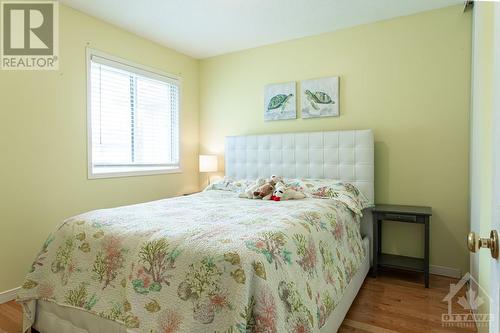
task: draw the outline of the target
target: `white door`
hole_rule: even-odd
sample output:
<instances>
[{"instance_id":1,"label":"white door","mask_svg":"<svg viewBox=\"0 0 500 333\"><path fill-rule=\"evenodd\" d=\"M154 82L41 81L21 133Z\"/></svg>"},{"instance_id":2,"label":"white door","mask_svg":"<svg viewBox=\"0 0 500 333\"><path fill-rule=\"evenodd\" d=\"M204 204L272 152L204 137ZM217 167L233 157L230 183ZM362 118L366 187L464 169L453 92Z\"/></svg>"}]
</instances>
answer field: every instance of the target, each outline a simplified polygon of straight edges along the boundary
<instances>
[{"instance_id":1,"label":"white door","mask_svg":"<svg viewBox=\"0 0 500 333\"><path fill-rule=\"evenodd\" d=\"M492 157L493 165L492 170L493 174L492 213L492 221L491 230L500 231L500 4L495 2L494 15L493 52L493 113L492 134L493 138L492 147ZM500 282L500 260L491 259L490 282L490 296L492 300L490 304L490 311L494 318L490 322L490 333L500 333L500 294L499 290Z\"/></svg>"},{"instance_id":2,"label":"white door","mask_svg":"<svg viewBox=\"0 0 500 333\"><path fill-rule=\"evenodd\" d=\"M499 245L491 241L490 232L495 231L500 232L500 3L484 2L475 2L473 20L473 49L471 137L471 230L483 238L480 243L473 237L469 239L477 242L469 242L469 248L476 252L478 245L491 247ZM486 255L488 259L479 261L478 254L471 256L471 272L473 277L477 279L479 271L486 273L485 265L489 265L489 290L486 291L489 297L491 319L489 323L489 333L500 333L500 261L494 258L489 249L482 249L482 256Z\"/></svg>"}]
</instances>

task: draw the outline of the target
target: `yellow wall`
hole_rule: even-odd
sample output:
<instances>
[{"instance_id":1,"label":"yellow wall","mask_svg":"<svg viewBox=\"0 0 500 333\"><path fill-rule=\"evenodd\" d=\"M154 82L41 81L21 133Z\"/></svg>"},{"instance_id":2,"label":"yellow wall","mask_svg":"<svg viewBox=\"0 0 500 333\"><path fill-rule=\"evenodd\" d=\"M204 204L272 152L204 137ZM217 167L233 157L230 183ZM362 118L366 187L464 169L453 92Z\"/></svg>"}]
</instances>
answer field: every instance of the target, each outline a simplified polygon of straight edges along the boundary
<instances>
[{"instance_id":1,"label":"yellow wall","mask_svg":"<svg viewBox=\"0 0 500 333\"><path fill-rule=\"evenodd\" d=\"M198 61L71 9L61 5L60 12L60 71L0 71L0 249L0 291L18 287L47 234L64 218L93 209L115 206L151 200L198 189L197 170L199 108L198 103ZM183 174L178 174L93 180L87 180L86 109L86 65L85 50L87 46L171 73L181 75L183 93L182 98L181 131Z\"/></svg>"},{"instance_id":2,"label":"yellow wall","mask_svg":"<svg viewBox=\"0 0 500 333\"><path fill-rule=\"evenodd\" d=\"M202 60L200 64L200 151L222 154L224 136L241 134L370 128L374 130L376 144L375 151L376 203L431 205L434 213L431 223L431 264L468 270L468 257L464 239L468 231L468 173L471 41L471 14L462 12L462 5L442 9L258 48ZM332 118L263 122L263 88L267 83L294 81L332 75L340 75L340 118ZM415 256L423 254L421 229L416 226L393 224L384 231L384 251Z\"/></svg>"},{"instance_id":3,"label":"yellow wall","mask_svg":"<svg viewBox=\"0 0 500 333\"><path fill-rule=\"evenodd\" d=\"M0 157L0 292L18 286L44 238L62 219L89 210L151 200L192 191L198 188L197 167L198 146L203 152L216 152L222 156L224 136L239 134L366 128L374 128L376 141L376 202L431 205L434 209L432 225L431 263L466 270L468 265L463 239L468 229L468 120L470 67L470 14L462 14L460 6L414 15L198 61L61 5L60 12L60 70L52 72L40 71L0 71ZM85 46L181 76L183 86L181 124L183 174L87 180ZM269 83L305 79L339 74L341 78L340 109L341 117L333 118L268 122L263 122L263 86ZM386 251L417 256L423 253L420 228L393 225L384 232Z\"/></svg>"}]
</instances>

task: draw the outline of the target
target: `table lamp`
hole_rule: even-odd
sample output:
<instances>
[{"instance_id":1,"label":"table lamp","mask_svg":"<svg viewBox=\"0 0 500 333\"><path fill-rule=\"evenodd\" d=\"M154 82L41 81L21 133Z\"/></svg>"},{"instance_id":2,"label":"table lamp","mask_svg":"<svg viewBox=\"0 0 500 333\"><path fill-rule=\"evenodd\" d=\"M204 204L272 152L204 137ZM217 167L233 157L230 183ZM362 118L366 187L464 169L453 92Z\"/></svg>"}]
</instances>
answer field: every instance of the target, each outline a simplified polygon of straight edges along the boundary
<instances>
[{"instance_id":1,"label":"table lamp","mask_svg":"<svg viewBox=\"0 0 500 333\"><path fill-rule=\"evenodd\" d=\"M200 173L204 173L217 172L218 170L218 164L217 155L199 155L199 171ZM210 179L208 175L207 176L207 187L210 183Z\"/></svg>"}]
</instances>

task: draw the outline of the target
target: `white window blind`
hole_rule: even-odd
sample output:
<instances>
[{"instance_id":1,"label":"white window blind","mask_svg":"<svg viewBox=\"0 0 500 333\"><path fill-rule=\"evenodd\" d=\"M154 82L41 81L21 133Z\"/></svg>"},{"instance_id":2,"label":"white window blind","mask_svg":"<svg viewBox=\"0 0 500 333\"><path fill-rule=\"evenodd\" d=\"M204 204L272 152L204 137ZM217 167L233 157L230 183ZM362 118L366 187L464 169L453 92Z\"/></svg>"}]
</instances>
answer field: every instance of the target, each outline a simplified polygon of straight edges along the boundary
<instances>
[{"instance_id":1,"label":"white window blind","mask_svg":"<svg viewBox=\"0 0 500 333\"><path fill-rule=\"evenodd\" d=\"M152 173L179 170L179 84L177 80L142 69L136 66L94 55L90 55L90 107L91 163L91 176L108 175L112 174L119 175L134 173Z\"/></svg>"}]
</instances>

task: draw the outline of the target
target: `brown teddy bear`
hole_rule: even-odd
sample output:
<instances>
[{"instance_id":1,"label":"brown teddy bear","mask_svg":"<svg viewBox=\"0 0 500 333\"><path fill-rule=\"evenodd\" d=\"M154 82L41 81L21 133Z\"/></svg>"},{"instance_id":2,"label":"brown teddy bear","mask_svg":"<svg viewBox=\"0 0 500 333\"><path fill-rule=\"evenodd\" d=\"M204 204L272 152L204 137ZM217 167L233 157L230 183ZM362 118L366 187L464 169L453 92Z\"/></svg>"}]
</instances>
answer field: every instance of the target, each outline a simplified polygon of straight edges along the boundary
<instances>
[{"instance_id":1,"label":"brown teddy bear","mask_svg":"<svg viewBox=\"0 0 500 333\"><path fill-rule=\"evenodd\" d=\"M276 185L281 179L281 178L276 176L272 176L271 178L267 180L264 184L259 187L253 192L254 196L254 198L265 200L270 200Z\"/></svg>"}]
</instances>

